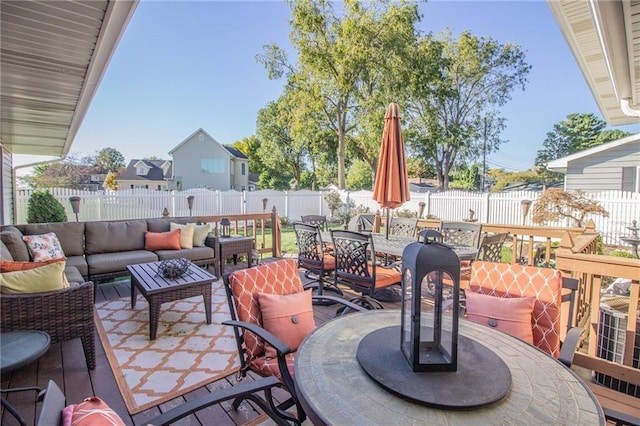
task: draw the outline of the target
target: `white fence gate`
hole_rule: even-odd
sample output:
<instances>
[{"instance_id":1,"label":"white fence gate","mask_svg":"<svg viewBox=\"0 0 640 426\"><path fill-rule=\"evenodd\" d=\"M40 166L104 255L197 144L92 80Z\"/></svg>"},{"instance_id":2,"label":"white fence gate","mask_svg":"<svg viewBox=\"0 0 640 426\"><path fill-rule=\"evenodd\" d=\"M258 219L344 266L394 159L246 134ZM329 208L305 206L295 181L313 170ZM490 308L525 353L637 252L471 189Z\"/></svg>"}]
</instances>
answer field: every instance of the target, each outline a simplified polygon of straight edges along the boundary
<instances>
[{"instance_id":1,"label":"white fence gate","mask_svg":"<svg viewBox=\"0 0 640 426\"><path fill-rule=\"evenodd\" d=\"M212 191L201 187L182 191L159 191L140 189L113 192L105 191L83 191L55 188L49 190L66 208L69 221L75 218L69 199L72 195L81 197L78 221L109 220L161 217L166 208L170 217L243 214L257 212L269 212L275 207L279 215L291 221L299 220L302 215L318 214L330 217L331 213L325 198L326 191L280 191L266 190L246 192L231 191ZM468 218L472 209L475 219L483 223L531 225L531 212L523 217L521 206L523 200L536 201L541 193L528 191L495 193L476 193L460 191L426 193L411 193L411 199L397 210L419 211L421 202L425 204L423 218L430 214L444 220L462 220ZM587 194L599 202L609 214L607 218L593 216L596 228L603 236L604 244L625 245L619 237L630 234L629 227L634 219L640 221L640 193L609 191ZM371 191L339 191L342 201L351 200L355 206L363 206L374 212L379 209L377 202L373 200ZM16 223L26 223L28 200L34 190L19 190L16 194ZM576 226L568 220L548 225L567 226ZM189 212L187 197L194 196L193 208Z\"/></svg>"}]
</instances>

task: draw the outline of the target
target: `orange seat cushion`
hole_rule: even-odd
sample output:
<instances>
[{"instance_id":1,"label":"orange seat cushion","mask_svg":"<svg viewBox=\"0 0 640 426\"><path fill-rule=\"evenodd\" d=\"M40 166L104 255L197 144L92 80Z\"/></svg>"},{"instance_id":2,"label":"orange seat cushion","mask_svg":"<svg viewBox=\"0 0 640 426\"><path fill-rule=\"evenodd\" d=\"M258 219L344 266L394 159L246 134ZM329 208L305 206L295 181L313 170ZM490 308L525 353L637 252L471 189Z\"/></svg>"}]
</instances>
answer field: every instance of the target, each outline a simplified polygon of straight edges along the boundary
<instances>
[{"instance_id":1,"label":"orange seat cushion","mask_svg":"<svg viewBox=\"0 0 640 426\"><path fill-rule=\"evenodd\" d=\"M376 267L375 272L376 280L375 287L380 288L387 287L396 284L400 284L402 275L398 270L390 268ZM373 266L369 265L369 273L373 276Z\"/></svg>"}]
</instances>

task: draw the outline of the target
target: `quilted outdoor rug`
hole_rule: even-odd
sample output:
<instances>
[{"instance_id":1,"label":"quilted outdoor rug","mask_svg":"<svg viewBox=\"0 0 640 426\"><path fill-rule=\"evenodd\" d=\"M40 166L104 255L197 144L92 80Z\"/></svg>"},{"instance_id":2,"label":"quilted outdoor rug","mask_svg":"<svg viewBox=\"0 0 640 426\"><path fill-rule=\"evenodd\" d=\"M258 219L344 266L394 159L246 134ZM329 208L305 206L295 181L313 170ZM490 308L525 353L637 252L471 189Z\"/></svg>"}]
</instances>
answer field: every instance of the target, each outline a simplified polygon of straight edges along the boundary
<instances>
[{"instance_id":1,"label":"quilted outdoor rug","mask_svg":"<svg viewBox=\"0 0 640 426\"><path fill-rule=\"evenodd\" d=\"M220 283L213 283L212 298L212 324L206 324L203 300L200 296L162 304L156 341L149 341L149 313L147 301L139 294L135 309L131 309L130 298L120 298L96 304L95 316L98 333L119 388L130 414L135 414L184 394L237 371L239 362L232 328L220 324L230 317L226 297Z\"/></svg>"}]
</instances>

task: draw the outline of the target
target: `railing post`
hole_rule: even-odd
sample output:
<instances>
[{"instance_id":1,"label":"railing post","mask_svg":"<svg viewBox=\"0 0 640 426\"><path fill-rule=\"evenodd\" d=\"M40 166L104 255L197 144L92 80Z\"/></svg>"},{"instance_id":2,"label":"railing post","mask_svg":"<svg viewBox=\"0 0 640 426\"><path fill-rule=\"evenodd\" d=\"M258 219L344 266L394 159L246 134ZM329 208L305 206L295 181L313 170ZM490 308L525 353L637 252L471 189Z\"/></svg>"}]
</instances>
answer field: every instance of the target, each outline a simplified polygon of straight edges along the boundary
<instances>
[{"instance_id":1,"label":"railing post","mask_svg":"<svg viewBox=\"0 0 640 426\"><path fill-rule=\"evenodd\" d=\"M279 258L282 256L281 247L281 231L280 222L277 213L275 204L272 209L271 217L272 229L272 256L275 258Z\"/></svg>"}]
</instances>

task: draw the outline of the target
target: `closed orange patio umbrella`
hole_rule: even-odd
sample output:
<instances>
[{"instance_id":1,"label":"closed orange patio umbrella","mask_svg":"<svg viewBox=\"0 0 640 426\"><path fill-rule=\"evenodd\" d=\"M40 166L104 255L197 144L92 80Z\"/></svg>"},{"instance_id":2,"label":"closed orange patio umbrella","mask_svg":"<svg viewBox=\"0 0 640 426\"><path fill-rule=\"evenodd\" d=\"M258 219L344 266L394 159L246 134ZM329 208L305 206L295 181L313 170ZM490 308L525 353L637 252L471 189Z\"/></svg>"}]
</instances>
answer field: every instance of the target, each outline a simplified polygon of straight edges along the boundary
<instances>
[{"instance_id":1,"label":"closed orange patio umbrella","mask_svg":"<svg viewBox=\"0 0 640 426\"><path fill-rule=\"evenodd\" d=\"M400 206L410 199L404 144L400 121L399 107L397 103L391 103L387 108L385 115L385 123L373 194L373 199L377 201L381 208L386 208L386 237L388 238L390 223L390 210Z\"/></svg>"}]
</instances>

